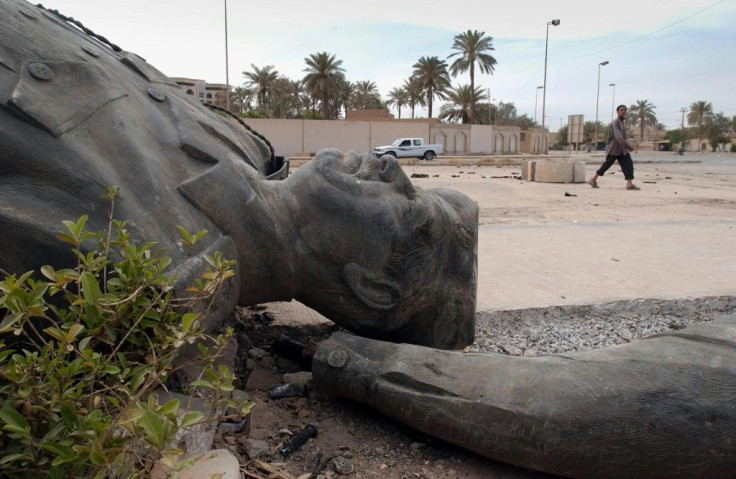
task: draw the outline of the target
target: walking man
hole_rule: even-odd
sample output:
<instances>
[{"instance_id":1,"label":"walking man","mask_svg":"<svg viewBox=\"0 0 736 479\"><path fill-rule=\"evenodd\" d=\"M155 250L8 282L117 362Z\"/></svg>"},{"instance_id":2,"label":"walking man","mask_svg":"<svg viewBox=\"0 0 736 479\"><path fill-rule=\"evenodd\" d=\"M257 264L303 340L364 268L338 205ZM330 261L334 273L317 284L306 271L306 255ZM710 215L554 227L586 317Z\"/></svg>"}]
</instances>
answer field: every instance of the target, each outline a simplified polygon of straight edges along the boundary
<instances>
[{"instance_id":1,"label":"walking man","mask_svg":"<svg viewBox=\"0 0 736 479\"><path fill-rule=\"evenodd\" d=\"M606 154L605 161L588 182L591 187L598 188L597 180L599 176L603 176L612 165L617 160L625 177L627 190L639 190L640 188L632 183L634 176L633 160L629 152L636 149L627 143L624 120L627 110L626 105L619 105L617 108L617 117L611 124L609 130L609 134L605 150Z\"/></svg>"}]
</instances>

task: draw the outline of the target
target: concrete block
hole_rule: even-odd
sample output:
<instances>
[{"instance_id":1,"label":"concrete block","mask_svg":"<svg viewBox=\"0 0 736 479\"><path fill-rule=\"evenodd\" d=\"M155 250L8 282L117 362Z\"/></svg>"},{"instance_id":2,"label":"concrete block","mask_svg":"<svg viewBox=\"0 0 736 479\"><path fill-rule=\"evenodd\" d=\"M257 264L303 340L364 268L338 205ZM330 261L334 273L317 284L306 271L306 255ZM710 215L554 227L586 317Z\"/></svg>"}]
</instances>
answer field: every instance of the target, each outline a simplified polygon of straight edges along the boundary
<instances>
[{"instance_id":1,"label":"concrete block","mask_svg":"<svg viewBox=\"0 0 736 479\"><path fill-rule=\"evenodd\" d=\"M586 176L586 163L582 160L575 160L573 170L573 183L582 183L586 181L585 174Z\"/></svg>"},{"instance_id":2,"label":"concrete block","mask_svg":"<svg viewBox=\"0 0 736 479\"><path fill-rule=\"evenodd\" d=\"M535 170L535 181L541 182L560 183L569 183L573 182L573 162L565 159L550 159L548 160L541 160L537 162Z\"/></svg>"},{"instance_id":3,"label":"concrete block","mask_svg":"<svg viewBox=\"0 0 736 479\"><path fill-rule=\"evenodd\" d=\"M529 181L535 181L535 174L536 160L525 160L522 164L522 180Z\"/></svg>"}]
</instances>

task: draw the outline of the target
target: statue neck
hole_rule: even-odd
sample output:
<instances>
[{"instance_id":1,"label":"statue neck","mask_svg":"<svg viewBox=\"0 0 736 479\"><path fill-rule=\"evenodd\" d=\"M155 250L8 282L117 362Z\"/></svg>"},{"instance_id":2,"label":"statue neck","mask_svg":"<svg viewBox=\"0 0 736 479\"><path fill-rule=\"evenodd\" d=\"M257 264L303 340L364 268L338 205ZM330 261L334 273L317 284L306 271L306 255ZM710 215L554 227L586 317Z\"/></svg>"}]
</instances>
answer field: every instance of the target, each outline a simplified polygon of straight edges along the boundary
<instances>
[{"instance_id":1,"label":"statue neck","mask_svg":"<svg viewBox=\"0 0 736 479\"><path fill-rule=\"evenodd\" d=\"M248 304L275 301L288 301L295 297L299 286L297 259L293 246L297 233L288 211L288 204L284 199L285 181L249 180L248 185L253 194L246 204L239 206L245 209L243 217L246 223L235 240L237 244L241 285L240 304Z\"/></svg>"}]
</instances>

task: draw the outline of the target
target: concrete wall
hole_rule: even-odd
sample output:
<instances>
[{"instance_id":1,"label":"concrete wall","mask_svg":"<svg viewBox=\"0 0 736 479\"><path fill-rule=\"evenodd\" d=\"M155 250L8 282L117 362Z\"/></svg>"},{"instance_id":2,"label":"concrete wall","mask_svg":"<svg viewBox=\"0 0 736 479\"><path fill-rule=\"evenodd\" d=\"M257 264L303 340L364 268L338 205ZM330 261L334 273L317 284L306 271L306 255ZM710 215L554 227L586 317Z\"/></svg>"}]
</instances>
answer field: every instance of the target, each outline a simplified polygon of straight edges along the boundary
<instances>
[{"instance_id":1,"label":"concrete wall","mask_svg":"<svg viewBox=\"0 0 736 479\"><path fill-rule=\"evenodd\" d=\"M493 126L485 125L471 125L470 131L471 135L470 151L483 154L491 154L493 151Z\"/></svg>"},{"instance_id":2,"label":"concrete wall","mask_svg":"<svg viewBox=\"0 0 736 479\"><path fill-rule=\"evenodd\" d=\"M295 156L306 151L304 147L304 135L303 120L269 119L261 119L245 118L244 122L259 133L265 136L273 146L277 156L284 156L286 157Z\"/></svg>"},{"instance_id":3,"label":"concrete wall","mask_svg":"<svg viewBox=\"0 0 736 479\"><path fill-rule=\"evenodd\" d=\"M324 148L335 148L345 151L353 150L359 152L366 152L371 151L370 138L371 122L359 121L350 121L336 120L332 121L314 120L303 120L304 124L304 142L305 152L311 153L315 153Z\"/></svg>"},{"instance_id":4,"label":"concrete wall","mask_svg":"<svg viewBox=\"0 0 736 479\"><path fill-rule=\"evenodd\" d=\"M371 135L370 141L371 145L371 150L378 146L389 145L398 138L403 137L411 137L422 138L426 142L430 142L430 124L417 122L395 122L397 121L388 122L370 121L371 129L370 131Z\"/></svg>"},{"instance_id":5,"label":"concrete wall","mask_svg":"<svg viewBox=\"0 0 736 479\"><path fill-rule=\"evenodd\" d=\"M531 128L533 129L523 130L520 133L520 143L519 152L536 155L544 153L543 149L544 145L544 138L545 136L541 128ZM523 135L523 141L521 138Z\"/></svg>"},{"instance_id":6,"label":"concrete wall","mask_svg":"<svg viewBox=\"0 0 736 479\"><path fill-rule=\"evenodd\" d=\"M270 141L277 155L285 157L311 155L324 148L336 148L345 151L371 152L375 147L390 144L396 139L402 137L418 137L429 143L442 143L447 155L480 154L517 154L520 150L520 131L519 127L501 126L449 124L436 122L382 121L309 120L261 119L244 119L243 121Z\"/></svg>"}]
</instances>

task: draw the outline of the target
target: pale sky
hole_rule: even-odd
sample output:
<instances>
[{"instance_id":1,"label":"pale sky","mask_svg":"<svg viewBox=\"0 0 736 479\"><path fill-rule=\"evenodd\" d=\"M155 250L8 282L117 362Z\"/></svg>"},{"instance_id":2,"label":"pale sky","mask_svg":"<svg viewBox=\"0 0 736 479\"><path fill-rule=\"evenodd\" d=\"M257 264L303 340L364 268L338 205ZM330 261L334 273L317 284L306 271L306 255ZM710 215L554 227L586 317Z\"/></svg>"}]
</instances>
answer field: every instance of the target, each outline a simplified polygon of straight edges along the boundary
<instances>
[{"instance_id":1,"label":"pale sky","mask_svg":"<svg viewBox=\"0 0 736 479\"><path fill-rule=\"evenodd\" d=\"M736 0L621 0L595 3L569 0L514 0L501 3L482 0L435 1L272 0L44 0L43 5L72 17L125 50L136 53L169 76L203 79L211 83L225 83L225 1L227 5L229 84L243 85L243 71L272 64L278 72L294 80L304 77L305 57L324 50L342 60L348 81L375 81L384 100L391 89L402 85L421 56L448 58L455 35L469 29L482 31L493 38L497 63L493 76L476 72L476 83L496 101L513 102L519 114L527 114L541 122L543 93L537 87L543 85L545 37L549 20L560 18L560 26L549 26L546 107L546 123L553 132L566 123L568 115L583 114L587 122L595 120L599 63L609 60L609 64L600 68L599 121L611 121L613 103L630 105L641 99L654 105L658 120L670 129L679 127L682 117L680 110L699 100L711 101L715 113L721 112L730 117L736 115ZM453 85L470 83L467 72L452 79ZM435 100L433 116L438 116L440 101ZM410 115L408 108L401 111L404 118ZM428 115L420 109L416 116Z\"/></svg>"}]
</instances>

